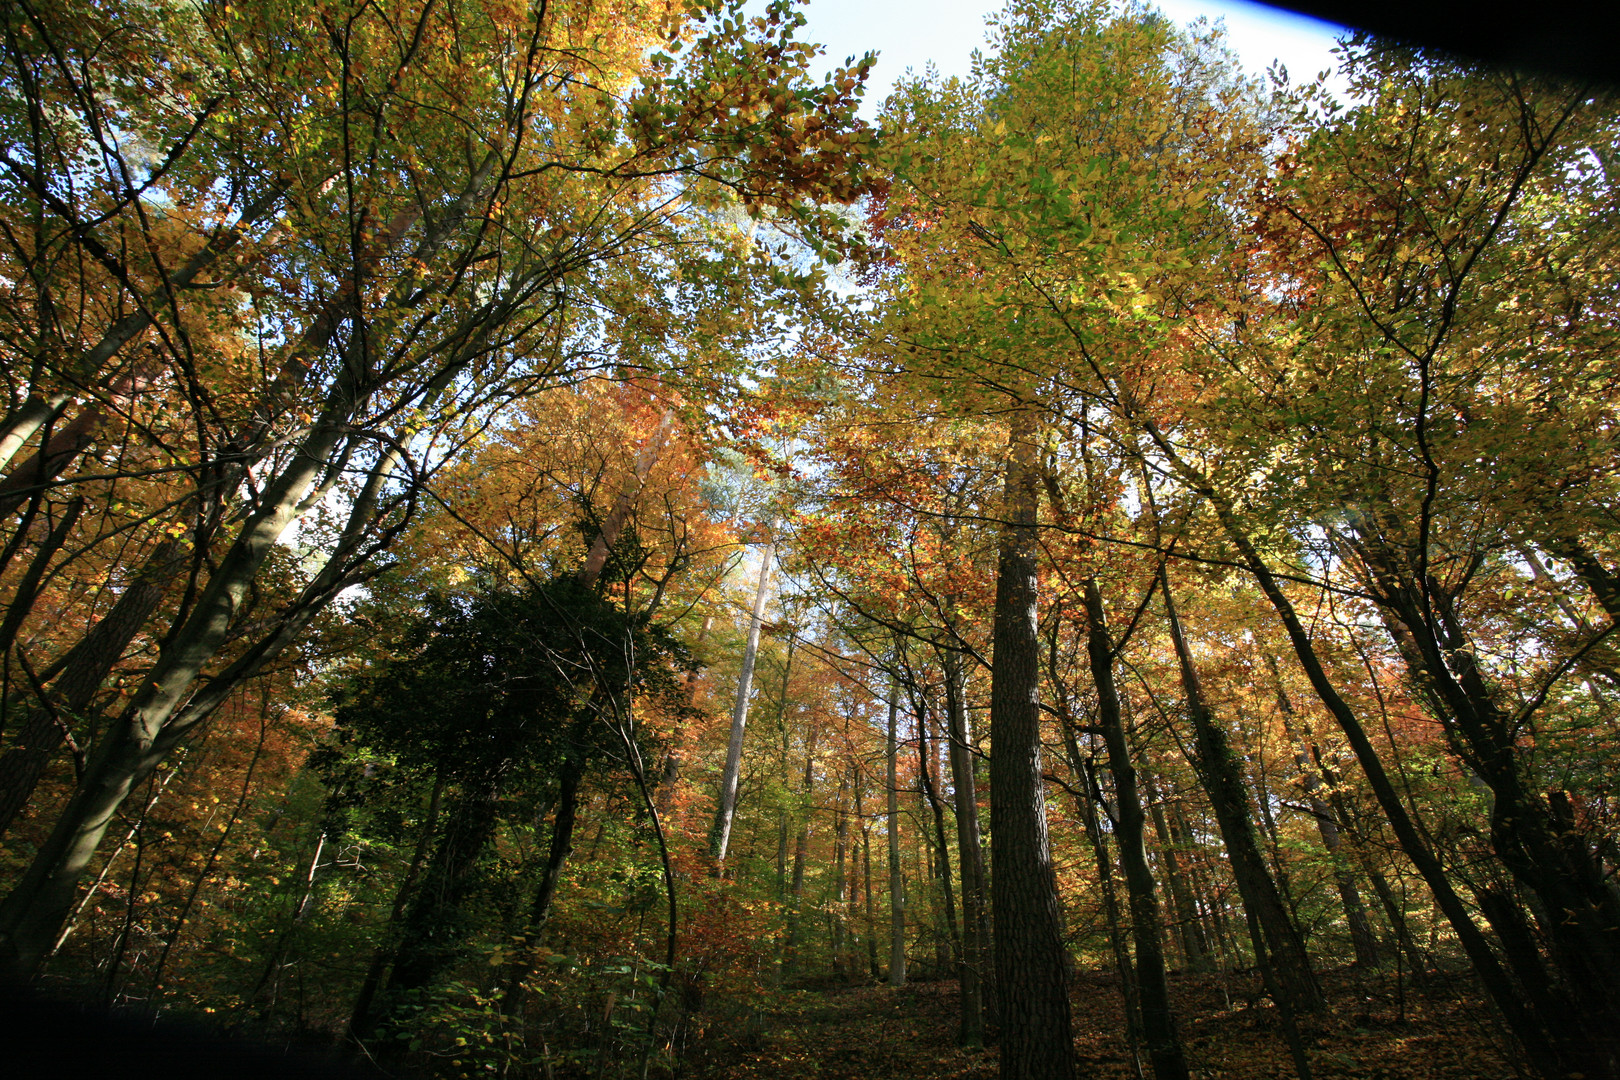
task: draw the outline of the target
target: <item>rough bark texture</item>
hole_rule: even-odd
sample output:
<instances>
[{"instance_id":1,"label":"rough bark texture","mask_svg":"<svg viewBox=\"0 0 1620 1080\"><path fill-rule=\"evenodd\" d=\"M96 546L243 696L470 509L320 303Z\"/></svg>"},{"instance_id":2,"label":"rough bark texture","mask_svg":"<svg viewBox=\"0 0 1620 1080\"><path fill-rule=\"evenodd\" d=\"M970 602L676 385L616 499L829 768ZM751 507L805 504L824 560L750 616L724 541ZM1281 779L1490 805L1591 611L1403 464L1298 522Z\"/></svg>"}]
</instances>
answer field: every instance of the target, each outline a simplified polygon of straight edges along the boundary
<instances>
[{"instance_id":1,"label":"rough bark texture","mask_svg":"<svg viewBox=\"0 0 1620 1080\"><path fill-rule=\"evenodd\" d=\"M991 725L992 900L1001 1039L1000 1074L1003 1080L1067 1080L1075 1075L1071 1016L1067 993L1068 959L1063 937L1046 821L1038 700L1039 652L1037 625L1036 451L1033 418L1023 409L1015 416L1006 479L1007 519L1000 542L993 634Z\"/></svg>"}]
</instances>

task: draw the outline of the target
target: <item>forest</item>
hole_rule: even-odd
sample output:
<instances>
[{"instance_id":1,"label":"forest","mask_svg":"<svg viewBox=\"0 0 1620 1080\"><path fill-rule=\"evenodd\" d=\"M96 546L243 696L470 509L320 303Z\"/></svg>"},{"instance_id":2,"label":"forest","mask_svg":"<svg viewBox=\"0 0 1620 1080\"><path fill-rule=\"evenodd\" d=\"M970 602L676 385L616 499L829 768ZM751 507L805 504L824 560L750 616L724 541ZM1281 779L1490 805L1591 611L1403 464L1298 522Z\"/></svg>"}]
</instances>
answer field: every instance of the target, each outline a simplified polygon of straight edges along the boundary
<instances>
[{"instance_id":1,"label":"forest","mask_svg":"<svg viewBox=\"0 0 1620 1080\"><path fill-rule=\"evenodd\" d=\"M873 57L824 58L792 0L10 0L0 29L0 985L121 1015L329 1054L367 1075L443 1078L1511 1078L1620 1080L1620 409L1620 100L1610 88L1497 68L1360 34L1340 42L1337 80L1244 71L1218 27L1105 0L1007 0L966 78L913 73L864 111Z\"/></svg>"}]
</instances>

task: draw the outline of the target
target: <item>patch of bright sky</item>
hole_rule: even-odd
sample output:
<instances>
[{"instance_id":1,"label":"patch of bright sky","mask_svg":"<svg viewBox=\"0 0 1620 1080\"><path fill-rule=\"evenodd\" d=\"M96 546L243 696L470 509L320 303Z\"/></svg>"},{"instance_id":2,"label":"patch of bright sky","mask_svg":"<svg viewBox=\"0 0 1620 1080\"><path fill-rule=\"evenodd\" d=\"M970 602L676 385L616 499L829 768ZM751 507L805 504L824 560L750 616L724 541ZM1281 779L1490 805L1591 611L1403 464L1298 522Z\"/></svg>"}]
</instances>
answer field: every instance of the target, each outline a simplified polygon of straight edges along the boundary
<instances>
[{"instance_id":1,"label":"patch of bright sky","mask_svg":"<svg viewBox=\"0 0 1620 1080\"><path fill-rule=\"evenodd\" d=\"M809 0L801 9L808 23L798 37L825 45L824 59L831 68L871 50L879 53L862 113L873 117L895 82L910 68L920 75L931 61L943 76L970 74L972 52L985 44L985 17L1001 9L998 0ZM1343 27L1242 0L1156 0L1154 6L1180 25L1201 17L1224 20L1230 44L1249 73L1260 74L1275 60L1282 60L1295 83L1311 80L1318 72L1336 67L1331 51ZM763 9L763 0L755 0L749 10Z\"/></svg>"}]
</instances>

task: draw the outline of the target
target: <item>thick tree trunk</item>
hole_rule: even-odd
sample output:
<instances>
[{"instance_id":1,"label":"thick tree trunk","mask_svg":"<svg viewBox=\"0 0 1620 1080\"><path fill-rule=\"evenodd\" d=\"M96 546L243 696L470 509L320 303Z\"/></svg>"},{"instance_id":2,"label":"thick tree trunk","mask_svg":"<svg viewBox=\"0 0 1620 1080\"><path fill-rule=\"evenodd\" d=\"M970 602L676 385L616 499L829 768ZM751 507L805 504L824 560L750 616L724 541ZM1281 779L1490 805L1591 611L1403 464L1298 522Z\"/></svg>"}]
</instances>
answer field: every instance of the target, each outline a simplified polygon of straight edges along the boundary
<instances>
[{"instance_id":1,"label":"thick tree trunk","mask_svg":"<svg viewBox=\"0 0 1620 1080\"><path fill-rule=\"evenodd\" d=\"M1006 521L1001 534L994 615L991 702L992 901L1001 1040L999 1073L1003 1080L1067 1080L1075 1075L1071 1015L1067 991L1069 960L1064 942L1046 819L1039 706L1039 645L1037 631L1037 484L1034 416L1025 406L1014 414L1006 477Z\"/></svg>"},{"instance_id":2,"label":"thick tree trunk","mask_svg":"<svg viewBox=\"0 0 1620 1080\"><path fill-rule=\"evenodd\" d=\"M69 722L84 711L133 639L158 608L166 588L186 561L187 554L178 543L160 544L108 612L62 660L59 675L51 687L47 702L31 711L13 743L0 758L0 836L4 834L27 803L55 753L68 737Z\"/></svg>"},{"instance_id":3,"label":"thick tree trunk","mask_svg":"<svg viewBox=\"0 0 1620 1080\"><path fill-rule=\"evenodd\" d=\"M1088 621L1088 658L1098 697L1098 720L1109 755L1109 769L1113 778L1117 811L1115 826L1131 912L1132 937L1135 947L1135 970L1144 1039L1157 1080L1184 1080L1190 1075L1171 1007L1163 955L1162 924L1156 889L1146 852L1144 814L1112 670L1113 650L1102 598L1094 577L1085 581L1085 603Z\"/></svg>"}]
</instances>

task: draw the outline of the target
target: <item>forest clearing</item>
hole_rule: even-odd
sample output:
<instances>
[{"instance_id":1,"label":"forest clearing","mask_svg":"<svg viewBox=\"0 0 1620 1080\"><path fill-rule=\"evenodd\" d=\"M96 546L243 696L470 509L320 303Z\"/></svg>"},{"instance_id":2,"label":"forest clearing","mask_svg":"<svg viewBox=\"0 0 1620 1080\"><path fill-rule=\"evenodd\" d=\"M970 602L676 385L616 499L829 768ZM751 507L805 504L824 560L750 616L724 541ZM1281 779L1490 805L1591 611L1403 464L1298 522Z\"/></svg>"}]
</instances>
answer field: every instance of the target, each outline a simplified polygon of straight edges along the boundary
<instances>
[{"instance_id":1,"label":"forest clearing","mask_svg":"<svg viewBox=\"0 0 1620 1080\"><path fill-rule=\"evenodd\" d=\"M1495 67L1360 34L1343 40L1332 77L1246 72L1218 26L1100 0L1008 0L966 76L908 72L875 110L866 100L873 55L828 62L782 0L8 0L0 20L0 991L114 1026L313 1052L344 1074L442 1078L906 1077L1620 1080L1620 453L1620 101L1609 88Z\"/></svg>"}]
</instances>

